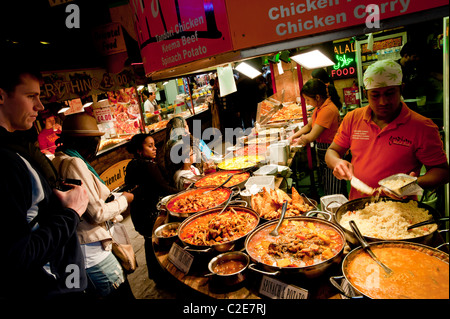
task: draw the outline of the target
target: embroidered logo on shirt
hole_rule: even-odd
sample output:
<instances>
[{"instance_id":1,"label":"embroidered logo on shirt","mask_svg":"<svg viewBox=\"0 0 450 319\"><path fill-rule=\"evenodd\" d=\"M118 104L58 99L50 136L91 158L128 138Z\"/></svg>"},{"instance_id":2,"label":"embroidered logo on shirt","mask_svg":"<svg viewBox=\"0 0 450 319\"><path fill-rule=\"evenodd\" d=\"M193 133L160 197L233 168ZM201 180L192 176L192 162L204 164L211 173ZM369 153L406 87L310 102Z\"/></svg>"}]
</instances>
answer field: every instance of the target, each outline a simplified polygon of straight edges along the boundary
<instances>
[{"instance_id":1,"label":"embroidered logo on shirt","mask_svg":"<svg viewBox=\"0 0 450 319\"><path fill-rule=\"evenodd\" d=\"M353 130L352 138L356 140L369 140L369 132L364 130L355 130L354 132Z\"/></svg>"},{"instance_id":2,"label":"embroidered logo on shirt","mask_svg":"<svg viewBox=\"0 0 450 319\"><path fill-rule=\"evenodd\" d=\"M389 139L389 145L397 145L402 146L409 147L412 145L412 141L411 141L404 137L396 136L398 137L391 136Z\"/></svg>"}]
</instances>

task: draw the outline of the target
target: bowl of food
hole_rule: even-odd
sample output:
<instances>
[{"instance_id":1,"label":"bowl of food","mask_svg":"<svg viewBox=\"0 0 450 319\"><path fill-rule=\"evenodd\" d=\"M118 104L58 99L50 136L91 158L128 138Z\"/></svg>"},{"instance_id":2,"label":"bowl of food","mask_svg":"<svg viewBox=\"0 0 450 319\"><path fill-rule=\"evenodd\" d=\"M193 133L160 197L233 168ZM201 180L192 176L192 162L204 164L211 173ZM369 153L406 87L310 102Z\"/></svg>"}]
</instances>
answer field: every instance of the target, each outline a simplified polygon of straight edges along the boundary
<instances>
[{"instance_id":1,"label":"bowl of food","mask_svg":"<svg viewBox=\"0 0 450 319\"><path fill-rule=\"evenodd\" d=\"M178 238L178 229L180 225L180 222L170 222L172 223L167 223L160 226L156 229L154 233L155 239L157 244L161 246L168 246L173 244Z\"/></svg>"},{"instance_id":2,"label":"bowl of food","mask_svg":"<svg viewBox=\"0 0 450 319\"><path fill-rule=\"evenodd\" d=\"M239 251L232 251L230 252L223 253L211 259L208 266L210 273L209 275L214 275L225 284L230 285L234 285L240 283L245 280L245 272L249 264L250 260L247 254Z\"/></svg>"},{"instance_id":3,"label":"bowl of food","mask_svg":"<svg viewBox=\"0 0 450 319\"><path fill-rule=\"evenodd\" d=\"M415 183L417 183L417 177L412 176L405 174L396 174L380 180L378 184L383 188L400 197L407 195L412 191L415 191L419 186Z\"/></svg>"}]
</instances>

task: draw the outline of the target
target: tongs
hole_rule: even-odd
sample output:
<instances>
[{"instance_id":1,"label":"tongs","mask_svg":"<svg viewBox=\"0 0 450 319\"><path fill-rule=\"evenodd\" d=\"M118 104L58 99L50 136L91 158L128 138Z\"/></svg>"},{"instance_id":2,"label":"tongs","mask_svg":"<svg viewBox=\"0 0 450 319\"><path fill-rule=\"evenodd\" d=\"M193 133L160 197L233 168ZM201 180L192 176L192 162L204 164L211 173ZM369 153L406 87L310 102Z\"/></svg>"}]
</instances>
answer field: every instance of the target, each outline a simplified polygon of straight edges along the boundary
<instances>
[{"instance_id":1,"label":"tongs","mask_svg":"<svg viewBox=\"0 0 450 319\"><path fill-rule=\"evenodd\" d=\"M430 224L438 223L443 222L449 221L449 217L445 217L437 219L432 218L428 220L421 222L408 226L407 230L410 230L414 228Z\"/></svg>"}]
</instances>

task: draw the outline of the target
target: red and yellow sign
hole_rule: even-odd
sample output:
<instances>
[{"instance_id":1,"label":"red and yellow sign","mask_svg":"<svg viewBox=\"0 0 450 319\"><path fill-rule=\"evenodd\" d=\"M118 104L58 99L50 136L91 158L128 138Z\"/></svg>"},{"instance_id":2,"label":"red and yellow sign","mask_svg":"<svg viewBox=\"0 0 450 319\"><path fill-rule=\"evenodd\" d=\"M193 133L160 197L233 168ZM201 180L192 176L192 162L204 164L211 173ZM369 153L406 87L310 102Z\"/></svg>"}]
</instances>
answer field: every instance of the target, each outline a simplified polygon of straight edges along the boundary
<instances>
[{"instance_id":1,"label":"red and yellow sign","mask_svg":"<svg viewBox=\"0 0 450 319\"><path fill-rule=\"evenodd\" d=\"M130 4L134 14L139 43L146 73L150 73L182 64L212 56L225 52L232 51L232 48L224 0L168 0L164 1L148 0L132 0Z\"/></svg>"},{"instance_id":2,"label":"red and yellow sign","mask_svg":"<svg viewBox=\"0 0 450 319\"><path fill-rule=\"evenodd\" d=\"M228 16L234 51L236 50L268 44L325 32L365 24L370 14L365 10L371 3L379 6L379 20L382 20L442 6L448 5L448 0L419 1L403 0L283 0L275 1L271 0L226 0ZM367 33L372 32L368 29ZM378 30L374 28L374 32Z\"/></svg>"}]
</instances>

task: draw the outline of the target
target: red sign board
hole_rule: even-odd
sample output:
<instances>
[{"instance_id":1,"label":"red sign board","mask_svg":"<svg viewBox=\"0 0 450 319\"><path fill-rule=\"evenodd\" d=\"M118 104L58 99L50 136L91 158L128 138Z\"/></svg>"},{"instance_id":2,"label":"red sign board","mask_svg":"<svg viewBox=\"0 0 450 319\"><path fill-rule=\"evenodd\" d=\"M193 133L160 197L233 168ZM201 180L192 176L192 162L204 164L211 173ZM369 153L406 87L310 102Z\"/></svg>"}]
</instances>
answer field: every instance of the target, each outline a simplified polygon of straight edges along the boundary
<instances>
[{"instance_id":1,"label":"red sign board","mask_svg":"<svg viewBox=\"0 0 450 319\"><path fill-rule=\"evenodd\" d=\"M448 5L448 0L417 1L407 0L297 0L245 0L226 0L229 21L234 50L258 46L306 36L349 27L366 24L366 20L373 22L374 15L366 11L366 7L375 4L379 9L379 20L381 20ZM378 31L374 27L373 32ZM372 32L368 29L367 33Z\"/></svg>"},{"instance_id":2,"label":"red sign board","mask_svg":"<svg viewBox=\"0 0 450 319\"><path fill-rule=\"evenodd\" d=\"M145 72L150 73L219 54L220 53L232 51L232 47L226 10L224 0L167 0L163 1L149 0L131 0L130 4L133 11Z\"/></svg>"}]
</instances>

